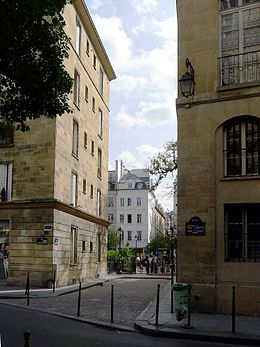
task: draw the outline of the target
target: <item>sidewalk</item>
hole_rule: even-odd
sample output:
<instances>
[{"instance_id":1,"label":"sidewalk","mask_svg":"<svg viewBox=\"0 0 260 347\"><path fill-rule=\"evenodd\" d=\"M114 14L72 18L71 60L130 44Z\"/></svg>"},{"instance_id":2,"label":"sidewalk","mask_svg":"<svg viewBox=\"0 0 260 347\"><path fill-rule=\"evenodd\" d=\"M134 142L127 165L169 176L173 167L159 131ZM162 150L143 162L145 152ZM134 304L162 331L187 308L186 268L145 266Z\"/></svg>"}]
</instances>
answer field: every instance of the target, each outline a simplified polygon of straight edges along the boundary
<instances>
[{"instance_id":1,"label":"sidewalk","mask_svg":"<svg viewBox=\"0 0 260 347\"><path fill-rule=\"evenodd\" d=\"M187 323L186 320L176 321L174 313L170 313L170 283L169 288L166 292L160 294L160 302L158 326L155 325L156 299L152 302L142 314L136 319L135 328L147 335L170 337L181 339L186 339L218 342L249 345L254 346L260 346L260 317L236 316L236 333L231 333L231 316L219 314L206 314L192 313L191 320L192 329L185 329L183 326ZM164 278L169 278L169 276L147 275L146 274L120 275L112 274L105 277L87 281L82 283L82 289L98 285L102 285L106 282L116 279L131 278L135 279ZM55 296L59 296L78 291L80 285L76 284L74 285L57 288L54 294L52 289L30 289L30 297L37 298L46 298ZM6 286L2 280L0 280L0 298L25 298L25 288ZM66 317L84 322L120 330L120 326L114 324L101 322L89 321L76 317ZM129 332L134 330L129 327ZM122 327L123 331L127 327Z\"/></svg>"},{"instance_id":2,"label":"sidewalk","mask_svg":"<svg viewBox=\"0 0 260 347\"><path fill-rule=\"evenodd\" d=\"M156 336L172 337L180 339L187 339L205 341L239 344L242 345L260 346L260 317L236 316L236 332L232 334L232 320L231 315L215 314L209 314L191 313L191 324L194 328L188 329L184 327L187 323L187 319L178 322L175 318L175 314L171 313L170 296L170 288L168 292L161 295L159 311L158 325L156 327L156 302L151 303L148 307L137 319L135 325L136 329L145 334Z\"/></svg>"}]
</instances>

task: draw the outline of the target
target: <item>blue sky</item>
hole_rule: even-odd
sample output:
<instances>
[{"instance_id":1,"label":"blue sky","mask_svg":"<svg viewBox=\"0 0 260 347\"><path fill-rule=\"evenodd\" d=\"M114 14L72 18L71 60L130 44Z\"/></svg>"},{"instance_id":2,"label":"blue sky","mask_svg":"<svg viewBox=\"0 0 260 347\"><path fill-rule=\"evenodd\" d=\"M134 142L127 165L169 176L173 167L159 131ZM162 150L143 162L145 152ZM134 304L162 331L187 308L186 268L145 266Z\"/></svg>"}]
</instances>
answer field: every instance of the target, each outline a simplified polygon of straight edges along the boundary
<instances>
[{"instance_id":1,"label":"blue sky","mask_svg":"<svg viewBox=\"0 0 260 347\"><path fill-rule=\"evenodd\" d=\"M91 15L117 76L116 80L111 82L110 117L110 134L109 161L110 169L114 169L115 159L122 159L128 169L147 167L152 156L161 149L166 141L176 138L176 113L175 109L176 89L177 57L177 23L175 5L175 1L171 0L85 0ZM171 201L163 198L165 192L163 186L155 193L164 207L170 209Z\"/></svg>"}]
</instances>

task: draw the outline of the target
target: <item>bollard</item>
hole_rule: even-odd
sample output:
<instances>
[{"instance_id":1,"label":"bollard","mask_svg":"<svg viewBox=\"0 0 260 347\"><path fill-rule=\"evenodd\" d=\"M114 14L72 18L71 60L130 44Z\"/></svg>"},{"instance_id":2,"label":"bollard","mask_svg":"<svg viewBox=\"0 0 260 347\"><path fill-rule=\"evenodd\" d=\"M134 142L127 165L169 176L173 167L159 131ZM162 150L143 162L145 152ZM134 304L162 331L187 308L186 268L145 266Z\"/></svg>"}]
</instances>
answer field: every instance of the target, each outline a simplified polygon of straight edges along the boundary
<instances>
[{"instance_id":1,"label":"bollard","mask_svg":"<svg viewBox=\"0 0 260 347\"><path fill-rule=\"evenodd\" d=\"M159 307L160 291L160 284L158 284L157 287L157 293L156 308L156 320L155 324L156 326L158 325L159 317Z\"/></svg>"},{"instance_id":2,"label":"bollard","mask_svg":"<svg viewBox=\"0 0 260 347\"><path fill-rule=\"evenodd\" d=\"M26 285L25 295L27 295L27 306L29 306L29 273L28 271Z\"/></svg>"},{"instance_id":3,"label":"bollard","mask_svg":"<svg viewBox=\"0 0 260 347\"><path fill-rule=\"evenodd\" d=\"M81 288L82 282L79 282L79 287L78 300L77 315L78 316L80 316L80 312L81 298Z\"/></svg>"},{"instance_id":4,"label":"bollard","mask_svg":"<svg viewBox=\"0 0 260 347\"><path fill-rule=\"evenodd\" d=\"M53 287L52 290L53 288L53 293L55 293L55 289L56 277L56 269L53 269L53 274L52 287Z\"/></svg>"},{"instance_id":5,"label":"bollard","mask_svg":"<svg viewBox=\"0 0 260 347\"><path fill-rule=\"evenodd\" d=\"M115 322L114 321L114 285L111 285L111 323Z\"/></svg>"},{"instance_id":6,"label":"bollard","mask_svg":"<svg viewBox=\"0 0 260 347\"><path fill-rule=\"evenodd\" d=\"M30 332L26 331L24 334L24 347L30 347L29 344Z\"/></svg>"},{"instance_id":7,"label":"bollard","mask_svg":"<svg viewBox=\"0 0 260 347\"><path fill-rule=\"evenodd\" d=\"M235 333L235 286L232 286L232 333Z\"/></svg>"}]
</instances>

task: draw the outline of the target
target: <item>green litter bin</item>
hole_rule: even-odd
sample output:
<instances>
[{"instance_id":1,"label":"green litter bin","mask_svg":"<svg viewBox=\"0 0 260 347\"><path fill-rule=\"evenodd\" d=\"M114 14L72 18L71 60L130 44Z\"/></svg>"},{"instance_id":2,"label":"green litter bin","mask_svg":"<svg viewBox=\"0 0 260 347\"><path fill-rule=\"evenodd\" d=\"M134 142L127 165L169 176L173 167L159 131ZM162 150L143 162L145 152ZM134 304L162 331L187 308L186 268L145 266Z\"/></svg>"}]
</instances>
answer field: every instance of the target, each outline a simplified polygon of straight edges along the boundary
<instances>
[{"instance_id":1,"label":"green litter bin","mask_svg":"<svg viewBox=\"0 0 260 347\"><path fill-rule=\"evenodd\" d=\"M176 283L172 285L172 289L174 292L175 313L176 320L179 321L183 319L188 315L188 319L190 320L190 309L191 311L190 302L190 294L191 284L183 283Z\"/></svg>"}]
</instances>

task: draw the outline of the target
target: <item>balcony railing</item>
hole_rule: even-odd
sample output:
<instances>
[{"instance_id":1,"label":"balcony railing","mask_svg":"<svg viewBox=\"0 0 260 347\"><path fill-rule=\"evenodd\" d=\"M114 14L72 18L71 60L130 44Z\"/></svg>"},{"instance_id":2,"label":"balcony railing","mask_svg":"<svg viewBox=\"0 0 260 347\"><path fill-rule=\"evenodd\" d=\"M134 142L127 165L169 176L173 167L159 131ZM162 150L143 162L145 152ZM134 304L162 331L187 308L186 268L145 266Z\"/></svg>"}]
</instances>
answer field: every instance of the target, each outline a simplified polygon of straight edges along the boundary
<instances>
[{"instance_id":1,"label":"balcony railing","mask_svg":"<svg viewBox=\"0 0 260 347\"><path fill-rule=\"evenodd\" d=\"M219 69L220 75L219 73L220 78L219 85L221 86L236 85L245 83L256 82L260 82L260 49L259 51L249 52L241 54L231 55L219 58Z\"/></svg>"}]
</instances>

